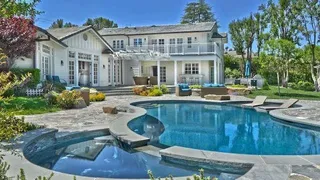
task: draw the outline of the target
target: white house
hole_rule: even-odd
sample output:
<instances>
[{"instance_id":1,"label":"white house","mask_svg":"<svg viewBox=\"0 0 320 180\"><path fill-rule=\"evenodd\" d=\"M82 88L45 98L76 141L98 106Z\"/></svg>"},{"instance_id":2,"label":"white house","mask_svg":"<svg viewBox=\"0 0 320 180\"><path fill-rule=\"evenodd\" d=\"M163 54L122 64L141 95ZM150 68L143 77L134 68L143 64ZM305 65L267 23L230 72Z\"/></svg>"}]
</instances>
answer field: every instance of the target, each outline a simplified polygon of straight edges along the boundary
<instances>
[{"instance_id":1,"label":"white house","mask_svg":"<svg viewBox=\"0 0 320 180\"><path fill-rule=\"evenodd\" d=\"M224 50L224 44L227 43L227 38L225 33L219 34L216 23L212 22L202 23L179 25L154 26L117 28L105 28L99 32L102 36L112 47L115 51L115 59L120 60L123 66L123 74L122 83L126 85L134 84L132 76L146 76L148 77L157 76L158 84L164 84L175 85L178 83L185 82L191 84L199 84L211 82L214 83L224 83L224 62L223 58Z\"/></svg>"},{"instance_id":2,"label":"white house","mask_svg":"<svg viewBox=\"0 0 320 180\"><path fill-rule=\"evenodd\" d=\"M66 81L69 86L79 85L84 86L101 86L124 85L134 85L133 76L156 76L159 84L175 85L180 82L186 82L192 84L199 84L209 82L220 83L224 83L224 63L223 58L224 44L227 41L226 34L218 34L216 23L200 23L196 24L155 26L144 27L122 28L107 28L98 32L90 26L80 27L50 29L45 30L38 27L36 49L33 58L23 58L16 60L16 66L24 68L37 68L41 70L41 80L45 80L47 75L51 76L55 75Z\"/></svg>"}]
</instances>

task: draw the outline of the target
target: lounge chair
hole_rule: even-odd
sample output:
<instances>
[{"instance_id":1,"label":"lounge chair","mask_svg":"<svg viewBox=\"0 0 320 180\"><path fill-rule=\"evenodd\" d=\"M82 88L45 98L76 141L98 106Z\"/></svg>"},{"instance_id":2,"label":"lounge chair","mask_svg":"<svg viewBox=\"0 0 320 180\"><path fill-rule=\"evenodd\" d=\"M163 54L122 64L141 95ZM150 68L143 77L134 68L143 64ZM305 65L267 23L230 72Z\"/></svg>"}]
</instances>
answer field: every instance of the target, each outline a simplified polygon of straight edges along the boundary
<instances>
[{"instance_id":1,"label":"lounge chair","mask_svg":"<svg viewBox=\"0 0 320 180\"><path fill-rule=\"evenodd\" d=\"M52 82L53 80L51 75L46 75L45 78L46 76L46 81Z\"/></svg>"},{"instance_id":2,"label":"lounge chair","mask_svg":"<svg viewBox=\"0 0 320 180\"><path fill-rule=\"evenodd\" d=\"M59 76L52 76L53 82L56 83L63 84L61 85L67 86L67 82L64 80L60 80Z\"/></svg>"},{"instance_id":3,"label":"lounge chair","mask_svg":"<svg viewBox=\"0 0 320 180\"><path fill-rule=\"evenodd\" d=\"M257 96L253 101L253 102L248 104L244 104L241 106L246 107L253 107L260 106L264 104L267 98L266 96Z\"/></svg>"},{"instance_id":4,"label":"lounge chair","mask_svg":"<svg viewBox=\"0 0 320 180\"><path fill-rule=\"evenodd\" d=\"M282 109L286 109L291 107L299 101L298 99L288 99L290 100L286 100L281 106L262 106L258 108L269 111L271 110Z\"/></svg>"},{"instance_id":5,"label":"lounge chair","mask_svg":"<svg viewBox=\"0 0 320 180\"><path fill-rule=\"evenodd\" d=\"M188 84L178 84L178 86L176 88L176 96L190 96L192 94L192 90L190 88Z\"/></svg>"}]
</instances>

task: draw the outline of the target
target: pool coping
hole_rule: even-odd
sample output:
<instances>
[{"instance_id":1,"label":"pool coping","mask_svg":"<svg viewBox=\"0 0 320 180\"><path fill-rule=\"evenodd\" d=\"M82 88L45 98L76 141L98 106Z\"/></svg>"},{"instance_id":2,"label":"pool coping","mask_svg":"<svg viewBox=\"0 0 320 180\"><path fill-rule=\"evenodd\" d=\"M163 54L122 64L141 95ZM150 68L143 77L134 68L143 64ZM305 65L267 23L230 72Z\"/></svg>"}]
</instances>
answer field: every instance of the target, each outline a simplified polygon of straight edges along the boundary
<instances>
[{"instance_id":1,"label":"pool coping","mask_svg":"<svg viewBox=\"0 0 320 180\"><path fill-rule=\"evenodd\" d=\"M320 155L251 155L245 154L225 153L214 151L207 151L176 146L175 146L160 150L161 156L170 157L181 159L200 161L209 160L214 163L215 162L223 162L229 165L237 165L241 164L245 166L248 165L313 165L320 164ZM110 129L115 134L120 134L121 132L125 132L125 136L121 136L121 139L125 141L132 141L136 142L140 139L145 140L145 138L141 138L141 136L130 130L127 124L131 121L146 114L146 110L142 108L134 106L134 104L142 103L159 102L198 102L202 102L216 104L238 104L247 103L253 101L236 101L232 100L228 101L211 101L202 99L200 100L163 100L159 99L155 100L136 100L130 103L129 107L136 110L136 114L129 118L125 118L116 120L115 124L125 126L122 127L120 133L116 131L121 128L114 129L111 124ZM301 124L310 126L314 127L314 124L303 121L296 118L294 119L282 113L285 110L275 110L268 112L272 117L289 122ZM290 108L293 109L300 109L311 108L301 103L297 103L298 107ZM276 104L280 104L284 101L274 100L268 100L268 103ZM260 112L260 109L254 108L255 110Z\"/></svg>"}]
</instances>

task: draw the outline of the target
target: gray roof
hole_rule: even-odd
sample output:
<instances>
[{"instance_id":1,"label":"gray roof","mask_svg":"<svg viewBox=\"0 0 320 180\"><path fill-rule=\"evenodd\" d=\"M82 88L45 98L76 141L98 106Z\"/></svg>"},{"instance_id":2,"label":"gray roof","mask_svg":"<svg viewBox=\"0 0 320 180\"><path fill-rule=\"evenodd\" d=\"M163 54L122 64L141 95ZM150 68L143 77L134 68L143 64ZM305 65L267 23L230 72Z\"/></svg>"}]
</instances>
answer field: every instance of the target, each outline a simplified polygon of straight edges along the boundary
<instances>
[{"instance_id":1,"label":"gray roof","mask_svg":"<svg viewBox=\"0 0 320 180\"><path fill-rule=\"evenodd\" d=\"M73 35L86 30L87 29L92 27L90 26L81 26L83 27L78 27L62 28L48 29L47 31L52 35L57 38L57 39L62 40Z\"/></svg>"},{"instance_id":2,"label":"gray roof","mask_svg":"<svg viewBox=\"0 0 320 180\"><path fill-rule=\"evenodd\" d=\"M205 23L186 24L174 25L149 26L135 27L115 28L105 28L99 31L99 32L102 36L115 35L129 35L150 34L156 34L173 33L194 32L200 32L211 31L217 23L213 22L207 22Z\"/></svg>"}]
</instances>

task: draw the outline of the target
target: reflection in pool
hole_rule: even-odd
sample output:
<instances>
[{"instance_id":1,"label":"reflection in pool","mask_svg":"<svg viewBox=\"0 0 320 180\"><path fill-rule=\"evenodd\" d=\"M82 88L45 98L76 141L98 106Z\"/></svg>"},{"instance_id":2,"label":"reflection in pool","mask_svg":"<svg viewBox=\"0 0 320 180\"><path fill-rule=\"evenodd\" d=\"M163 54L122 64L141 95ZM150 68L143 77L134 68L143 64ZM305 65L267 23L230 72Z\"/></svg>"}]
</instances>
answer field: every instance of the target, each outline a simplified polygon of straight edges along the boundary
<instances>
[{"instance_id":1,"label":"reflection in pool","mask_svg":"<svg viewBox=\"0 0 320 180\"><path fill-rule=\"evenodd\" d=\"M92 177L117 178L134 179L144 178L148 180L148 170L152 171L155 177L167 177L168 175L179 176L190 176L196 173L198 169L190 169L187 167L172 166L174 165L162 162L160 157L153 156L142 152L130 150L125 150L119 147L121 145L115 141L109 142L111 141L106 142L96 139L80 142L70 142L63 145L56 146L52 146L43 151L28 156L29 161L40 166L56 171L71 174ZM219 173L206 171L206 175L213 177L219 177Z\"/></svg>"},{"instance_id":2,"label":"reflection in pool","mask_svg":"<svg viewBox=\"0 0 320 180\"><path fill-rule=\"evenodd\" d=\"M166 146L179 146L205 150L233 153L248 154L271 155L299 155L320 154L320 135L319 131L300 128L287 125L273 119L268 114L256 112L255 110L245 109L238 107L223 105L205 103L185 102L162 102L160 103L152 103L136 104L136 105L147 109L147 115L136 119L132 121L128 124L129 128L144 136L151 137L152 143L156 143Z\"/></svg>"}]
</instances>

